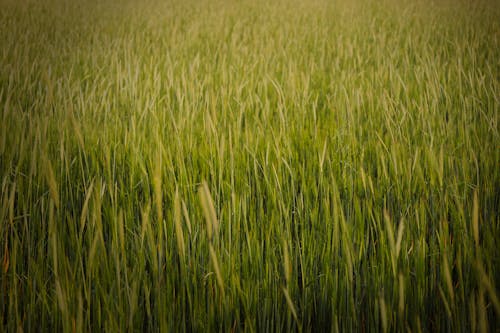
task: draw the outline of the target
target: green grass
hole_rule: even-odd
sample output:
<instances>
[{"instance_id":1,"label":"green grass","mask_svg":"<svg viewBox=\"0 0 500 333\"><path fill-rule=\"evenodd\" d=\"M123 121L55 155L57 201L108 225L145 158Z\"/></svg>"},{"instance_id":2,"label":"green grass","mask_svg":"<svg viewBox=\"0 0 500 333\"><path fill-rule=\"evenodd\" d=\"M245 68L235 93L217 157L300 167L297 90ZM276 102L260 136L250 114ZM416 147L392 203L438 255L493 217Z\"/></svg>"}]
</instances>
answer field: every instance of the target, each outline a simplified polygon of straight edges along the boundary
<instances>
[{"instance_id":1,"label":"green grass","mask_svg":"<svg viewBox=\"0 0 500 333\"><path fill-rule=\"evenodd\" d=\"M279 0L125 1L0 1L0 331L284 331L498 331L500 319L500 171L500 5L492 1L373 1Z\"/></svg>"}]
</instances>

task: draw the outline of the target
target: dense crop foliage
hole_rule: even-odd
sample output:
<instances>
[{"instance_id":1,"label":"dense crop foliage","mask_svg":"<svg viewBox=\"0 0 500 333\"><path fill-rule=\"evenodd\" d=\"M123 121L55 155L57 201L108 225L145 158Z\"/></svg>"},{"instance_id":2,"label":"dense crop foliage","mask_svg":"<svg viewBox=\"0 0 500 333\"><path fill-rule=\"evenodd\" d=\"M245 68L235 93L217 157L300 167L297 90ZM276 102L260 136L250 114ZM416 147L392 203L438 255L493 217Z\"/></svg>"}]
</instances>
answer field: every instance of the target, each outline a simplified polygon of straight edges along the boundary
<instances>
[{"instance_id":1,"label":"dense crop foliage","mask_svg":"<svg viewBox=\"0 0 500 333\"><path fill-rule=\"evenodd\" d=\"M264 331L374 331L378 330L481 331L499 328L500 248L500 143L499 126L500 94L500 6L493 1L331 1L321 0L243 1L227 0L177 1L0 1L0 331L125 331L129 330Z\"/></svg>"}]
</instances>

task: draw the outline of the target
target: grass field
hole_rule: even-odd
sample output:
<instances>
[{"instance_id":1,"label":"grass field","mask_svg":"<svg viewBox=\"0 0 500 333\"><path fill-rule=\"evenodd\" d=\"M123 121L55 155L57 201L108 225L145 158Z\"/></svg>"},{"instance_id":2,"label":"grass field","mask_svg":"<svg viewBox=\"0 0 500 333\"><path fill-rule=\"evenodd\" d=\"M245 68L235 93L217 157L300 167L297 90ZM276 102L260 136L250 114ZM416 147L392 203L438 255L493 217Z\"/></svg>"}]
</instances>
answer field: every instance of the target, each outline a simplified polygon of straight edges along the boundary
<instances>
[{"instance_id":1,"label":"grass field","mask_svg":"<svg viewBox=\"0 0 500 333\"><path fill-rule=\"evenodd\" d=\"M0 331L94 332L157 331L342 331L498 331L500 327L500 131L500 2L491 1L250 0L122 1L25 1L0 0Z\"/></svg>"}]
</instances>

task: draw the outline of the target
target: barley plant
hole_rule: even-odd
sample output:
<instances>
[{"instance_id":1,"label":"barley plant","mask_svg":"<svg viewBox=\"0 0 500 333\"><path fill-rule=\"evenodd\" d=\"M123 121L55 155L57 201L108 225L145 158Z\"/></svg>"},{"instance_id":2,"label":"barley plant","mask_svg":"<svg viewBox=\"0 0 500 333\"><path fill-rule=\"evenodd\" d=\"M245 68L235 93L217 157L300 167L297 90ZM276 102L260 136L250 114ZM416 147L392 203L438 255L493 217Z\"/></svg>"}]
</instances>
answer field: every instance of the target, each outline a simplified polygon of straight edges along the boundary
<instances>
[{"instance_id":1,"label":"barley plant","mask_svg":"<svg viewBox=\"0 0 500 333\"><path fill-rule=\"evenodd\" d=\"M499 1L293 0L100 0L0 0L0 331L54 332L199 331L248 332L335 331L487 332L500 330L500 5Z\"/></svg>"}]
</instances>

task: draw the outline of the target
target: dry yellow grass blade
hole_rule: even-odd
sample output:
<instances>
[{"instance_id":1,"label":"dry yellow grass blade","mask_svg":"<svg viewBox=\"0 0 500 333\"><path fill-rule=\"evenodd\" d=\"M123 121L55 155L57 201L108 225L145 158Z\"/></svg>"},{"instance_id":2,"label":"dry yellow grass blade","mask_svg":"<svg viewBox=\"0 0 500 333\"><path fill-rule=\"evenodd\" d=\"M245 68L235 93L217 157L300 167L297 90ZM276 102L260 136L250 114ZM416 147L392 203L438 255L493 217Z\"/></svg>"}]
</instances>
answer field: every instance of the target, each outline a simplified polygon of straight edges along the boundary
<instances>
[{"instance_id":1,"label":"dry yellow grass blade","mask_svg":"<svg viewBox=\"0 0 500 333\"><path fill-rule=\"evenodd\" d=\"M181 258L184 258L185 254L185 246L182 229L181 220L181 204L178 190L176 190L174 201L174 223L176 234L177 243L179 254Z\"/></svg>"},{"instance_id":2,"label":"dry yellow grass blade","mask_svg":"<svg viewBox=\"0 0 500 333\"><path fill-rule=\"evenodd\" d=\"M399 315L402 316L403 316L405 307L405 294L404 277L400 272L398 280L399 288L399 302L398 307Z\"/></svg>"},{"instance_id":3,"label":"dry yellow grass blade","mask_svg":"<svg viewBox=\"0 0 500 333\"><path fill-rule=\"evenodd\" d=\"M387 310L387 309L384 298L380 296L379 301L380 313L383 331L384 332L386 332L388 327Z\"/></svg>"},{"instance_id":4,"label":"dry yellow grass blade","mask_svg":"<svg viewBox=\"0 0 500 333\"><path fill-rule=\"evenodd\" d=\"M85 198L84 203L82 207L82 211L80 215L80 233L82 233L85 225L85 221L87 217L88 211L88 205L93 191L94 181L93 179L92 181L88 189L87 188L87 193Z\"/></svg>"},{"instance_id":5,"label":"dry yellow grass blade","mask_svg":"<svg viewBox=\"0 0 500 333\"><path fill-rule=\"evenodd\" d=\"M399 258L400 251L402 242L404 229L405 227L404 221L402 218L401 220L398 227L396 245L396 259Z\"/></svg>"},{"instance_id":6,"label":"dry yellow grass blade","mask_svg":"<svg viewBox=\"0 0 500 333\"><path fill-rule=\"evenodd\" d=\"M67 309L66 302L66 297L62 289L58 278L56 278L55 285L55 290L58 303L60 309L63 314L66 313Z\"/></svg>"},{"instance_id":7,"label":"dry yellow grass blade","mask_svg":"<svg viewBox=\"0 0 500 333\"><path fill-rule=\"evenodd\" d=\"M14 228L15 208L15 204L16 188L16 184L15 181L12 185L9 196L8 203L8 218L11 228Z\"/></svg>"},{"instance_id":8,"label":"dry yellow grass blade","mask_svg":"<svg viewBox=\"0 0 500 333\"><path fill-rule=\"evenodd\" d=\"M153 176L153 185L154 197L157 213L157 217L160 224L161 224L163 220L162 195L161 188L162 184L161 173L161 155L159 155L157 160L156 163Z\"/></svg>"},{"instance_id":9,"label":"dry yellow grass blade","mask_svg":"<svg viewBox=\"0 0 500 333\"><path fill-rule=\"evenodd\" d=\"M73 134L77 139L79 145L82 151L85 149L84 141L80 126L76 120L74 116L74 112L72 107L69 103L70 110L68 113L69 120L73 129Z\"/></svg>"},{"instance_id":10,"label":"dry yellow grass blade","mask_svg":"<svg viewBox=\"0 0 500 333\"><path fill-rule=\"evenodd\" d=\"M211 244L209 246L209 250L212 263L216 277L217 282L219 286L222 296L223 298L225 294L224 286L224 283L220 269L216 253Z\"/></svg>"},{"instance_id":11,"label":"dry yellow grass blade","mask_svg":"<svg viewBox=\"0 0 500 333\"><path fill-rule=\"evenodd\" d=\"M207 225L207 235L210 240L217 236L219 227L213 202L207 183L206 184L205 180L199 188L199 195Z\"/></svg>"},{"instance_id":12,"label":"dry yellow grass blade","mask_svg":"<svg viewBox=\"0 0 500 333\"><path fill-rule=\"evenodd\" d=\"M7 245L7 243L5 240L4 251L4 255L2 263L3 270L4 274L6 274L9 268L10 261L9 254L9 249Z\"/></svg>"},{"instance_id":13,"label":"dry yellow grass blade","mask_svg":"<svg viewBox=\"0 0 500 333\"><path fill-rule=\"evenodd\" d=\"M479 332L484 333L490 332L489 331L487 309L484 298L484 292L483 288L480 287L478 293L477 302L477 306L476 306L478 313Z\"/></svg>"},{"instance_id":14,"label":"dry yellow grass blade","mask_svg":"<svg viewBox=\"0 0 500 333\"><path fill-rule=\"evenodd\" d=\"M449 264L446 255L444 255L443 258L443 271L447 290L452 302L453 302L454 298L454 292L451 274Z\"/></svg>"},{"instance_id":15,"label":"dry yellow grass blade","mask_svg":"<svg viewBox=\"0 0 500 333\"><path fill-rule=\"evenodd\" d=\"M287 241L283 240L283 259L284 271L286 283L287 287L289 284L291 279L291 275L292 267L290 261L287 243L285 242Z\"/></svg>"},{"instance_id":16,"label":"dry yellow grass blade","mask_svg":"<svg viewBox=\"0 0 500 333\"><path fill-rule=\"evenodd\" d=\"M191 224L190 220L186 205L183 199L182 201L182 207L183 213L188 230L188 231L191 236L192 232Z\"/></svg>"},{"instance_id":17,"label":"dry yellow grass blade","mask_svg":"<svg viewBox=\"0 0 500 333\"><path fill-rule=\"evenodd\" d=\"M473 208L472 225L474 241L477 248L479 245L479 209L478 194L477 189L474 191Z\"/></svg>"},{"instance_id":18,"label":"dry yellow grass blade","mask_svg":"<svg viewBox=\"0 0 500 333\"><path fill-rule=\"evenodd\" d=\"M494 285L490 279L488 275L484 269L479 259L476 263L476 268L478 272L482 286L485 288L492 303L496 313L497 313L497 316L500 316L500 302L497 295L497 291L495 289Z\"/></svg>"},{"instance_id":19,"label":"dry yellow grass blade","mask_svg":"<svg viewBox=\"0 0 500 333\"><path fill-rule=\"evenodd\" d=\"M298 317L297 312L294 305L292 300L290 296L287 288L283 287L282 289L288 306L293 317L297 324L300 326Z\"/></svg>"},{"instance_id":20,"label":"dry yellow grass blade","mask_svg":"<svg viewBox=\"0 0 500 333\"><path fill-rule=\"evenodd\" d=\"M388 212L384 207L384 213L383 211L387 235L387 237L389 244L391 260L392 268L394 277L397 277L396 276L397 254L393 228L392 223L392 221Z\"/></svg>"},{"instance_id":21,"label":"dry yellow grass blade","mask_svg":"<svg viewBox=\"0 0 500 333\"><path fill-rule=\"evenodd\" d=\"M440 284L438 287L439 294L443 302L446 313L448 317L448 319L451 319L452 314L450 306L442 288Z\"/></svg>"},{"instance_id":22,"label":"dry yellow grass blade","mask_svg":"<svg viewBox=\"0 0 500 333\"><path fill-rule=\"evenodd\" d=\"M52 166L52 165L49 159L45 156L43 156L42 159L43 161L46 180L49 187L50 194L53 201L55 205L56 209L59 209L59 194L58 187Z\"/></svg>"}]
</instances>

